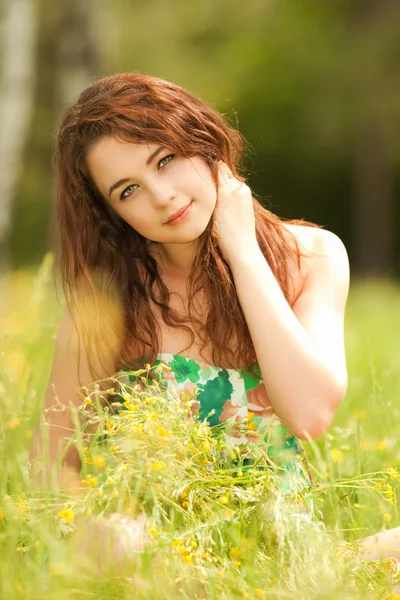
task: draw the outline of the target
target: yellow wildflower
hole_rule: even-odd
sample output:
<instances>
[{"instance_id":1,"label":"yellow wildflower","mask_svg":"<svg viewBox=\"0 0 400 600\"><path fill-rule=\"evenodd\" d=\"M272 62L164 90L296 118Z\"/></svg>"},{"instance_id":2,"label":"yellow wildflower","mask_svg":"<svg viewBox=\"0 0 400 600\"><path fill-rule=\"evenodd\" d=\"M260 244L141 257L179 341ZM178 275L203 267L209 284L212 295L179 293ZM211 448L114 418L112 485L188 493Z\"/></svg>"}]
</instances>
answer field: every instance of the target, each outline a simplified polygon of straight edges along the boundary
<instances>
[{"instance_id":1,"label":"yellow wildflower","mask_svg":"<svg viewBox=\"0 0 400 600\"><path fill-rule=\"evenodd\" d=\"M220 496L218 500L219 500L219 503L223 505L227 505L229 502L229 498L225 495L221 496Z\"/></svg>"},{"instance_id":2,"label":"yellow wildflower","mask_svg":"<svg viewBox=\"0 0 400 600\"><path fill-rule=\"evenodd\" d=\"M389 513L385 513L384 512L383 517L386 522L390 522L391 520L391 515Z\"/></svg>"},{"instance_id":3,"label":"yellow wildflower","mask_svg":"<svg viewBox=\"0 0 400 600\"><path fill-rule=\"evenodd\" d=\"M191 564L193 560L191 555L185 555L184 554L183 559L186 564Z\"/></svg>"},{"instance_id":4,"label":"yellow wildflower","mask_svg":"<svg viewBox=\"0 0 400 600\"><path fill-rule=\"evenodd\" d=\"M255 595L258 597L265 597L265 591L259 588L258 587L255 591Z\"/></svg>"},{"instance_id":5,"label":"yellow wildflower","mask_svg":"<svg viewBox=\"0 0 400 600\"><path fill-rule=\"evenodd\" d=\"M354 410L353 416L354 416L356 420L365 420L367 414L365 409L359 409L355 411Z\"/></svg>"},{"instance_id":6,"label":"yellow wildflower","mask_svg":"<svg viewBox=\"0 0 400 600\"><path fill-rule=\"evenodd\" d=\"M93 458L93 462L95 466L99 468L103 468L105 466L106 462L105 457L101 455L97 455Z\"/></svg>"},{"instance_id":7,"label":"yellow wildflower","mask_svg":"<svg viewBox=\"0 0 400 600\"><path fill-rule=\"evenodd\" d=\"M115 425L111 422L107 421L105 424L107 430L110 435L114 435L115 433Z\"/></svg>"},{"instance_id":8,"label":"yellow wildflower","mask_svg":"<svg viewBox=\"0 0 400 600\"><path fill-rule=\"evenodd\" d=\"M111 453L114 455L118 454L119 453L119 449L118 446L114 445L112 445L110 449Z\"/></svg>"},{"instance_id":9,"label":"yellow wildflower","mask_svg":"<svg viewBox=\"0 0 400 600\"><path fill-rule=\"evenodd\" d=\"M382 484L383 483L379 482L375 485L375 490L377 491L381 491L382 489Z\"/></svg>"},{"instance_id":10,"label":"yellow wildflower","mask_svg":"<svg viewBox=\"0 0 400 600\"><path fill-rule=\"evenodd\" d=\"M358 509L359 507L360 509L360 504L356 503L354 503L354 508Z\"/></svg>"},{"instance_id":11,"label":"yellow wildflower","mask_svg":"<svg viewBox=\"0 0 400 600\"><path fill-rule=\"evenodd\" d=\"M164 463L159 461L158 462L156 461L151 465L151 469L154 470L163 470L164 468Z\"/></svg>"},{"instance_id":12,"label":"yellow wildflower","mask_svg":"<svg viewBox=\"0 0 400 600\"><path fill-rule=\"evenodd\" d=\"M17 546L16 549L17 552L27 552L28 550L29 549L25 546Z\"/></svg>"},{"instance_id":13,"label":"yellow wildflower","mask_svg":"<svg viewBox=\"0 0 400 600\"><path fill-rule=\"evenodd\" d=\"M83 480L82 483L86 484L92 487L95 487L97 484L97 479L88 475L90 476L87 476L86 480Z\"/></svg>"},{"instance_id":14,"label":"yellow wildflower","mask_svg":"<svg viewBox=\"0 0 400 600\"><path fill-rule=\"evenodd\" d=\"M85 405L89 405L92 404L92 400L88 397L85 397L84 402Z\"/></svg>"},{"instance_id":15,"label":"yellow wildflower","mask_svg":"<svg viewBox=\"0 0 400 600\"><path fill-rule=\"evenodd\" d=\"M165 429L161 427L157 427L156 432L157 430L157 434L161 437L165 437L169 436L169 432Z\"/></svg>"},{"instance_id":16,"label":"yellow wildflower","mask_svg":"<svg viewBox=\"0 0 400 600\"><path fill-rule=\"evenodd\" d=\"M209 556L211 556L209 552L202 552L201 554L201 558L205 560L209 558L211 557Z\"/></svg>"},{"instance_id":17,"label":"yellow wildflower","mask_svg":"<svg viewBox=\"0 0 400 600\"><path fill-rule=\"evenodd\" d=\"M255 413L248 411L248 416L247 414L248 421L252 420L254 416Z\"/></svg>"},{"instance_id":18,"label":"yellow wildflower","mask_svg":"<svg viewBox=\"0 0 400 600\"><path fill-rule=\"evenodd\" d=\"M182 507L184 508L188 508L189 506L189 502L185 501L183 502L182 503Z\"/></svg>"},{"instance_id":19,"label":"yellow wildflower","mask_svg":"<svg viewBox=\"0 0 400 600\"><path fill-rule=\"evenodd\" d=\"M59 511L58 516L67 523L71 523L74 519L74 514L72 510L70 509L64 509L66 510Z\"/></svg>"},{"instance_id":20,"label":"yellow wildflower","mask_svg":"<svg viewBox=\"0 0 400 600\"><path fill-rule=\"evenodd\" d=\"M240 556L241 552L240 551L237 547L232 547L229 553L229 557L230 559L234 559Z\"/></svg>"},{"instance_id":21,"label":"yellow wildflower","mask_svg":"<svg viewBox=\"0 0 400 600\"><path fill-rule=\"evenodd\" d=\"M194 540L190 540L190 542L189 543L192 548L196 549L198 546L197 542Z\"/></svg>"},{"instance_id":22,"label":"yellow wildflower","mask_svg":"<svg viewBox=\"0 0 400 600\"><path fill-rule=\"evenodd\" d=\"M232 565L236 568L237 568L241 565L241 561L232 561Z\"/></svg>"},{"instance_id":23,"label":"yellow wildflower","mask_svg":"<svg viewBox=\"0 0 400 600\"><path fill-rule=\"evenodd\" d=\"M338 464L342 463L343 459L343 453L341 450L334 448L330 450L330 452L333 462Z\"/></svg>"},{"instance_id":24,"label":"yellow wildflower","mask_svg":"<svg viewBox=\"0 0 400 600\"><path fill-rule=\"evenodd\" d=\"M394 502L394 492L393 488L390 484L386 484L385 486L385 490L386 498L392 505Z\"/></svg>"},{"instance_id":25,"label":"yellow wildflower","mask_svg":"<svg viewBox=\"0 0 400 600\"><path fill-rule=\"evenodd\" d=\"M376 447L379 451L383 451L387 449L387 440L385 439L377 443Z\"/></svg>"},{"instance_id":26,"label":"yellow wildflower","mask_svg":"<svg viewBox=\"0 0 400 600\"><path fill-rule=\"evenodd\" d=\"M16 507L17 505L18 512L25 512L26 508L27 508L26 499L22 498L24 497L19 497L17 500Z\"/></svg>"},{"instance_id":27,"label":"yellow wildflower","mask_svg":"<svg viewBox=\"0 0 400 600\"><path fill-rule=\"evenodd\" d=\"M399 477L399 473L397 468L389 467L388 472L390 480L395 480Z\"/></svg>"},{"instance_id":28,"label":"yellow wildflower","mask_svg":"<svg viewBox=\"0 0 400 600\"><path fill-rule=\"evenodd\" d=\"M114 498L118 498L119 496L119 492L118 490L114 490L113 492L113 496Z\"/></svg>"},{"instance_id":29,"label":"yellow wildflower","mask_svg":"<svg viewBox=\"0 0 400 600\"><path fill-rule=\"evenodd\" d=\"M14 417L10 419L8 423L8 427L10 430L14 430L17 426L19 426L21 422L19 418L15 416Z\"/></svg>"}]
</instances>

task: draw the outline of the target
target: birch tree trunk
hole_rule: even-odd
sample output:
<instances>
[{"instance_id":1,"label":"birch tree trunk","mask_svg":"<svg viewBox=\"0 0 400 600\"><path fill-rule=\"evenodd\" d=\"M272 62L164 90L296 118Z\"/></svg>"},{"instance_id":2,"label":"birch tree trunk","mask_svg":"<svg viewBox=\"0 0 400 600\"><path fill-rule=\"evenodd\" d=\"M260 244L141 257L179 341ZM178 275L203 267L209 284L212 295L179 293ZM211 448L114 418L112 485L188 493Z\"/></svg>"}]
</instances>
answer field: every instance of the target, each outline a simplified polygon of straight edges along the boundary
<instances>
[{"instance_id":1,"label":"birch tree trunk","mask_svg":"<svg viewBox=\"0 0 400 600\"><path fill-rule=\"evenodd\" d=\"M7 269L9 256L9 238L12 216L13 201L16 193L16 187L23 163L26 140L29 133L34 100L37 25L37 0L4 0L1 14L0 49L1 57L0 102L0 254L0 282Z\"/></svg>"}]
</instances>

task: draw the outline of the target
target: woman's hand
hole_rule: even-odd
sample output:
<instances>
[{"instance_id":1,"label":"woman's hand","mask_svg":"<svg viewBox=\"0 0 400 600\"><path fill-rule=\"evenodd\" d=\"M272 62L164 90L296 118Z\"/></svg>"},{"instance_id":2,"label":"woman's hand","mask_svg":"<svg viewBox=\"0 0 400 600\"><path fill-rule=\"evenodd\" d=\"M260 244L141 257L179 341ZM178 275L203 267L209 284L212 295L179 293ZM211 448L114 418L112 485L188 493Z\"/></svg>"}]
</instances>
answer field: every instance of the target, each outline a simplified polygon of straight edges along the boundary
<instances>
[{"instance_id":1,"label":"woman's hand","mask_svg":"<svg viewBox=\"0 0 400 600\"><path fill-rule=\"evenodd\" d=\"M136 553L142 551L151 541L146 533L146 517L142 514L135 519L121 513L113 513L104 517L92 517L85 526L78 527L71 541L72 551L81 568L87 568L92 575L96 570L100 575L110 569L119 572L124 569L124 565L131 560Z\"/></svg>"},{"instance_id":2,"label":"woman's hand","mask_svg":"<svg viewBox=\"0 0 400 600\"><path fill-rule=\"evenodd\" d=\"M218 169L218 192L214 218L216 235L219 247L225 259L230 264L234 261L236 256L240 256L244 253L259 252L259 248L256 237L255 220L251 190L245 183L238 180L224 162L220 161Z\"/></svg>"}]
</instances>

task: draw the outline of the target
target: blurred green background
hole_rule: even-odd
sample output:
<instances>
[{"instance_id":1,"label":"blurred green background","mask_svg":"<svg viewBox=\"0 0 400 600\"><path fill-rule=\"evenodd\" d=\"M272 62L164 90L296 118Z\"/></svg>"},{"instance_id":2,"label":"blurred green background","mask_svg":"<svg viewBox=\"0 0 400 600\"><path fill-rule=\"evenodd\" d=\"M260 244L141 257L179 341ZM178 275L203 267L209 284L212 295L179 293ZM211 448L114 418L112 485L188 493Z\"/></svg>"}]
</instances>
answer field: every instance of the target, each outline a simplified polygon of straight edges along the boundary
<instances>
[{"instance_id":1,"label":"blurred green background","mask_svg":"<svg viewBox=\"0 0 400 600\"><path fill-rule=\"evenodd\" d=\"M53 192L51 152L60 114L95 77L115 72L136 70L167 78L197 94L225 114L250 143L245 162L251 188L264 199L265 206L284 218L303 218L323 225L340 236L349 252L353 276L400 276L400 254L400 144L397 126L400 120L400 3L395 0L171 0L4 0L0 13L2 27L1 46L3 65L0 89L1 158L0 181L0 229L3 263L14 269L35 265L46 253Z\"/></svg>"}]
</instances>

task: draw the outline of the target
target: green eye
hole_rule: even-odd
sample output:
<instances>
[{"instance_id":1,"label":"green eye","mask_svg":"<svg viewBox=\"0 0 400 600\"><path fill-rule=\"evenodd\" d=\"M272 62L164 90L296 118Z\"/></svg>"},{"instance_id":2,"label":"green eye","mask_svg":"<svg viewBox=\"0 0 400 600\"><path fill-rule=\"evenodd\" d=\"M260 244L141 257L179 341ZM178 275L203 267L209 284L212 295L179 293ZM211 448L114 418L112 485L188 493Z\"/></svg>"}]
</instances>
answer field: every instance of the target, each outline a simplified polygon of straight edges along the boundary
<instances>
[{"instance_id":1,"label":"green eye","mask_svg":"<svg viewBox=\"0 0 400 600\"><path fill-rule=\"evenodd\" d=\"M164 166L161 163L165 162L163 161L167 161L167 162L163 164L167 164L173 159L175 155L173 154L171 154L161 159L158 164L160 166ZM169 159L171 160L166 160Z\"/></svg>"},{"instance_id":2,"label":"green eye","mask_svg":"<svg viewBox=\"0 0 400 600\"><path fill-rule=\"evenodd\" d=\"M136 187L139 187L135 184L131 184L131 185L124 189L125 190L121 193L120 198L122 200L128 197L134 192ZM158 163L158 166L161 167L169 163L175 156L174 154L170 154L161 159Z\"/></svg>"},{"instance_id":3,"label":"green eye","mask_svg":"<svg viewBox=\"0 0 400 600\"><path fill-rule=\"evenodd\" d=\"M137 187L134 185L136 184L132 184L129 186L121 193L120 198L121 199L123 199L129 196L134 190L133 188Z\"/></svg>"}]
</instances>

